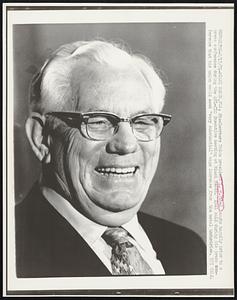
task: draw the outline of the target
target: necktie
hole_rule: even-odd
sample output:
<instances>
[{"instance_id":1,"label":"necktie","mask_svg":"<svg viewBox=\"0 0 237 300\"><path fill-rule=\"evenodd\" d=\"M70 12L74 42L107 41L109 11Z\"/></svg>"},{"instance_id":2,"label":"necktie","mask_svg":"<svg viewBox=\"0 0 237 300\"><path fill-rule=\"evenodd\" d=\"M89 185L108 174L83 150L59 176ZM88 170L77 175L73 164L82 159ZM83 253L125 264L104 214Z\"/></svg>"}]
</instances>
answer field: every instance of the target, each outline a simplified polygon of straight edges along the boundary
<instances>
[{"instance_id":1,"label":"necktie","mask_svg":"<svg viewBox=\"0 0 237 300\"><path fill-rule=\"evenodd\" d=\"M106 230L102 237L106 242L106 243L112 247L111 256L111 260L110 258L112 270L113 275L126 275L149 274L153 274L152 270L142 257L135 245L130 242L132 239L128 232L124 229L120 227L110 228Z\"/></svg>"}]
</instances>

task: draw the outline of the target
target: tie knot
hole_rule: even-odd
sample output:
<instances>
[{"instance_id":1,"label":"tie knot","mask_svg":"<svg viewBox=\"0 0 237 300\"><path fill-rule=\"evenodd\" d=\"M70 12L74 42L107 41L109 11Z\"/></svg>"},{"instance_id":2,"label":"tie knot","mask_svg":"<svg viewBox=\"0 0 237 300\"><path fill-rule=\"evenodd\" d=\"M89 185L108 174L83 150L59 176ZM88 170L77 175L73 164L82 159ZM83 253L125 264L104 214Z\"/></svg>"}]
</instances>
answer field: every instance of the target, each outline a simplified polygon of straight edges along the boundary
<instances>
[{"instance_id":1,"label":"tie knot","mask_svg":"<svg viewBox=\"0 0 237 300\"><path fill-rule=\"evenodd\" d=\"M108 244L111 246L116 243L116 244L120 244L124 243L128 241L128 236L129 236L128 232L124 229L120 227L117 227L113 228L108 228L104 233L102 236L103 238L106 242Z\"/></svg>"}]
</instances>

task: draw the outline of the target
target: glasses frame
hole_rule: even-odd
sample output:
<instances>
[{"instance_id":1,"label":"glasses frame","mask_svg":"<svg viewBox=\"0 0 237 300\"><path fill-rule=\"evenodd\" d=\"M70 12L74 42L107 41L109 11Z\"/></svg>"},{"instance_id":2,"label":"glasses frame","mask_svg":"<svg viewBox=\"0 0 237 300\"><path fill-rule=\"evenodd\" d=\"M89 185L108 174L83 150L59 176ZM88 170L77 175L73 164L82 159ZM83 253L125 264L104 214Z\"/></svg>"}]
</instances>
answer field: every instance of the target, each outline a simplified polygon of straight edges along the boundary
<instances>
[{"instance_id":1,"label":"glasses frame","mask_svg":"<svg viewBox=\"0 0 237 300\"><path fill-rule=\"evenodd\" d=\"M91 112L84 113L74 112L49 112L44 115L48 116L50 115L56 117L67 123L68 122L72 122L75 120L79 121L77 126L74 127L79 129L83 136L91 140L98 141L104 141L108 139L102 139L104 140L92 138L88 133L87 126L86 127L86 136L81 129L81 126L83 122L84 122L86 126L90 117L100 116L109 117L113 117L117 120L117 124L114 131L113 136L117 133L119 126L118 124L121 122L128 122L130 125L134 135L137 139L138 141L147 142L154 140L155 139L147 140L142 140L138 139L134 133L133 127L131 124L138 118L144 116L151 116L162 117L163 121L163 127L160 133L156 138L160 136L162 132L164 127L171 121L172 116L168 114L158 113L160 114L152 113L143 113L133 116L135 117L126 118L120 117L114 113L110 113L102 111L95 111Z\"/></svg>"}]
</instances>

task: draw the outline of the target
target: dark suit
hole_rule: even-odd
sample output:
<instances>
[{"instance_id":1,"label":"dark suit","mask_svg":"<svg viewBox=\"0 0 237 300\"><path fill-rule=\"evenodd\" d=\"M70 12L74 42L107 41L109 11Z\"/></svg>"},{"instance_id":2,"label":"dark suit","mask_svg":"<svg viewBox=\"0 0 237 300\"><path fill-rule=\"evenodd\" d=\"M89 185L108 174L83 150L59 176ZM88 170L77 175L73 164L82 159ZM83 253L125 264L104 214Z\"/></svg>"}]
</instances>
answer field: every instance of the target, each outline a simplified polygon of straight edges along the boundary
<instances>
[{"instance_id":1,"label":"dark suit","mask_svg":"<svg viewBox=\"0 0 237 300\"><path fill-rule=\"evenodd\" d=\"M25 200L16 206L16 264L18 277L57 277L62 276L66 277L81 276L110 276L111 274L87 244L74 229L48 202L42 195L39 190L38 186L35 186ZM192 231L180 226L164 220L141 213L138 216L139 221L149 238L164 268L167 275L206 274L206 249L202 240Z\"/></svg>"}]
</instances>

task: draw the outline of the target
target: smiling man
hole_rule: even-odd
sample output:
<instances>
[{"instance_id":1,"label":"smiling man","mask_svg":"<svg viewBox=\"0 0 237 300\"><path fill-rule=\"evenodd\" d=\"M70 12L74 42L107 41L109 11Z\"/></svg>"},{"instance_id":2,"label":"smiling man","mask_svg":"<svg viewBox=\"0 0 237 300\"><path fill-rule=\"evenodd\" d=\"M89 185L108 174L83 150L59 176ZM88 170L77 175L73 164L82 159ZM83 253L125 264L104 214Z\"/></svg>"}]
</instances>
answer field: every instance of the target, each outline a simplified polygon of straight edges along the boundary
<instances>
[{"instance_id":1,"label":"smiling man","mask_svg":"<svg viewBox=\"0 0 237 300\"><path fill-rule=\"evenodd\" d=\"M26 133L32 148L37 157L42 163L42 176L25 200L16 206L16 264L18 277L97 276L119 275L170 274L205 274L205 245L194 232L167 221L140 213L139 209L145 198L158 164L160 149L160 134L172 117L161 113L164 104L165 90L163 83L149 62L142 57L130 54L119 46L100 41L88 41L64 45L54 52L32 81L30 93L31 113L26 123Z\"/></svg>"}]
</instances>

